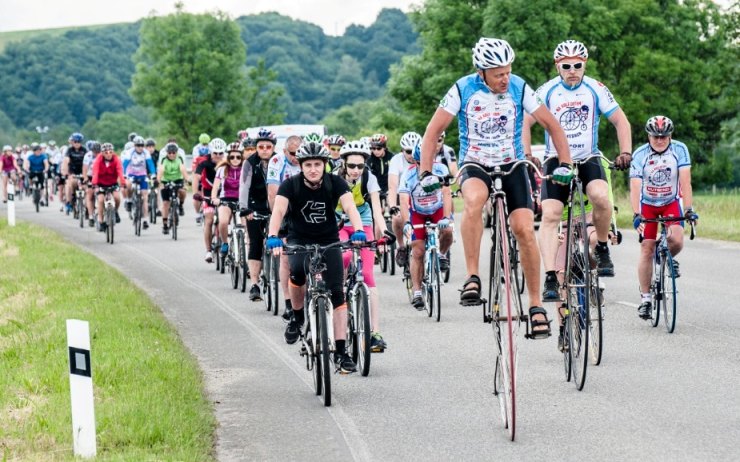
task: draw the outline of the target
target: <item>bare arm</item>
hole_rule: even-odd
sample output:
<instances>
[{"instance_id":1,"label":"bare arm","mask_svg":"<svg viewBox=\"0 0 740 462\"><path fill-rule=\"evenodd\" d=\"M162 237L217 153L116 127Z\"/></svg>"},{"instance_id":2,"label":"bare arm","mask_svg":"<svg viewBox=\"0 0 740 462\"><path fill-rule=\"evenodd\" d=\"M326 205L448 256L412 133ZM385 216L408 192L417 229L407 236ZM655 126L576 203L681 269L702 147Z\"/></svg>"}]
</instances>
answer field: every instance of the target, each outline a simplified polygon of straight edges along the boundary
<instances>
[{"instance_id":1,"label":"bare arm","mask_svg":"<svg viewBox=\"0 0 740 462\"><path fill-rule=\"evenodd\" d=\"M380 239L387 230L383 213L380 202L380 196L378 192L370 193L370 199L374 222L375 226L374 227L375 229L376 239Z\"/></svg>"},{"instance_id":2,"label":"bare arm","mask_svg":"<svg viewBox=\"0 0 740 462\"><path fill-rule=\"evenodd\" d=\"M288 208L289 202L287 198L283 196L274 196L274 202L272 212L268 229L268 236L276 236L278 233L285 214L286 214Z\"/></svg>"},{"instance_id":3,"label":"bare arm","mask_svg":"<svg viewBox=\"0 0 740 462\"><path fill-rule=\"evenodd\" d=\"M401 193L400 198L400 205L402 222L404 223L408 222L409 218L409 201L410 195L407 193Z\"/></svg>"},{"instance_id":4,"label":"bare arm","mask_svg":"<svg viewBox=\"0 0 740 462\"><path fill-rule=\"evenodd\" d=\"M691 183L691 171L690 167L684 167L679 170L679 184L681 193L683 200L683 209L686 210L693 207L693 193Z\"/></svg>"},{"instance_id":5,"label":"bare arm","mask_svg":"<svg viewBox=\"0 0 740 462\"><path fill-rule=\"evenodd\" d=\"M449 126L455 116L441 108L437 108L426 128L421 145L421 172L431 172L436 152L436 144L443 131Z\"/></svg>"},{"instance_id":6,"label":"bare arm","mask_svg":"<svg viewBox=\"0 0 740 462\"><path fill-rule=\"evenodd\" d=\"M269 205L271 209L274 209L277 192L279 188L279 185L273 184L267 184L268 200Z\"/></svg>"},{"instance_id":7,"label":"bare arm","mask_svg":"<svg viewBox=\"0 0 740 462\"><path fill-rule=\"evenodd\" d=\"M525 113L523 122L521 139L525 155L532 153L531 142L531 128L536 121L534 117L530 115Z\"/></svg>"},{"instance_id":8,"label":"bare arm","mask_svg":"<svg viewBox=\"0 0 740 462\"><path fill-rule=\"evenodd\" d=\"M389 207L393 207L398 205L397 202L398 188L399 180L399 176L395 174L388 174L388 188L387 203ZM396 155L404 155L400 153Z\"/></svg>"},{"instance_id":9,"label":"bare arm","mask_svg":"<svg viewBox=\"0 0 740 462\"><path fill-rule=\"evenodd\" d=\"M632 154L632 149L631 126L629 122L621 108L616 109L608 119L616 128L620 152L621 153Z\"/></svg>"},{"instance_id":10,"label":"bare arm","mask_svg":"<svg viewBox=\"0 0 740 462\"><path fill-rule=\"evenodd\" d=\"M531 115L537 122L547 130L553 141L554 146L558 154L558 162L572 164L572 160L566 136L561 126L554 117L544 105L540 105Z\"/></svg>"},{"instance_id":11,"label":"bare arm","mask_svg":"<svg viewBox=\"0 0 740 462\"><path fill-rule=\"evenodd\" d=\"M638 178L630 178L630 203L634 214L635 213L640 213L641 210L640 205L640 199L642 184L642 179Z\"/></svg>"}]
</instances>

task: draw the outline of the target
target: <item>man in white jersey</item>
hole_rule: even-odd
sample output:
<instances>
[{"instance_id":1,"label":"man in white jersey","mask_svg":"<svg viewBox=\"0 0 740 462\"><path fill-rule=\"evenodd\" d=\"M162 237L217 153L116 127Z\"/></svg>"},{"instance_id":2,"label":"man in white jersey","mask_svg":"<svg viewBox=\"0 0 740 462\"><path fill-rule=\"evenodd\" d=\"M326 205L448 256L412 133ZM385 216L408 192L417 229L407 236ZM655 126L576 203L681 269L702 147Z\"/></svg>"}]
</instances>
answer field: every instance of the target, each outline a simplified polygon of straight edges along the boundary
<instances>
[{"instance_id":1,"label":"man in white jersey","mask_svg":"<svg viewBox=\"0 0 740 462\"><path fill-rule=\"evenodd\" d=\"M692 210L691 163L689 152L685 144L671 139L674 126L671 120L664 116L659 115L650 118L645 127L648 134L648 143L638 148L632 158L630 169L630 201L634 212L633 225L643 237L638 265L638 275L641 297L641 303L638 309L638 315L644 319L650 319L652 308L651 304L650 285L652 277L652 257L655 249L658 223L643 223L642 219L651 219L659 217L684 217L688 220L697 221L699 216ZM679 221L666 223L669 249L672 256L677 255L683 248L683 223ZM673 259L674 273L678 278L678 262ZM683 213L681 199L686 209Z\"/></svg>"},{"instance_id":2,"label":"man in white jersey","mask_svg":"<svg viewBox=\"0 0 740 462\"><path fill-rule=\"evenodd\" d=\"M602 113L616 128L621 153L616 160L617 168L628 168L632 149L630 123L607 87L600 82L584 75L589 52L581 42L568 40L559 44L554 51L554 60L559 75L537 89L537 94L565 132L573 160L579 163L579 176L589 200L593 207L593 219L596 232L597 244L594 252L599 276L614 277L614 268L607 244L613 206L609 200L606 175L600 159L594 156L600 154L598 147L598 125ZM548 183L543 184L541 193L542 217L540 228L540 245L546 273L543 296L545 301L560 301L560 296L555 268L556 255L559 246L558 231L564 205L567 201L570 187ZM555 151L551 134L546 133L545 142L546 146L544 167L546 175L552 173L558 165L554 160ZM525 116L525 152L531 152L529 128L535 121Z\"/></svg>"},{"instance_id":3,"label":"man in white jersey","mask_svg":"<svg viewBox=\"0 0 740 462\"><path fill-rule=\"evenodd\" d=\"M473 63L477 71L459 79L446 94L428 125L422 142L421 183L425 190L431 190L441 186L440 179L431 173L432 164L437 151L436 144L441 134L457 115L460 138L459 164L476 163L488 171L499 165L504 172L511 172L513 162L524 158L521 136L524 111L528 112L551 133L561 161L553 176L554 181L567 184L572 177L571 159L565 134L554 118L523 79L510 73L515 53L505 40L484 37L480 39L473 49ZM502 179L509 212L509 224L519 246L522 264L529 292L531 332L533 338L547 338L550 334L549 322L539 294L540 258L534 231L531 190L526 167L522 165ZM483 207L488 199L491 186L490 176L476 168L467 168L459 179L464 200L461 231L468 277L461 292L461 305L476 305L481 303L481 280L479 276L479 257L483 227L481 216Z\"/></svg>"},{"instance_id":4,"label":"man in white jersey","mask_svg":"<svg viewBox=\"0 0 740 462\"><path fill-rule=\"evenodd\" d=\"M300 173L301 168L296 155L303 141L299 136L294 135L287 138L282 153L274 155L269 161L266 180L269 206L272 210L277 192L281 184L289 178ZM284 295L285 304L284 319L289 320L292 312L292 304L288 287L289 273L288 259L286 255L281 255L280 280ZM274 151L276 136L271 132L261 129L256 137L258 153L268 149ZM290 224L286 219L281 226L278 236L284 239L288 232Z\"/></svg>"},{"instance_id":5,"label":"man in white jersey","mask_svg":"<svg viewBox=\"0 0 740 462\"><path fill-rule=\"evenodd\" d=\"M400 139L401 152L391 158L389 165L388 176L388 194L386 199L389 207L389 211L392 217L391 220L392 230L396 237L396 241L398 246L397 253L395 257L397 265L402 267L406 265L408 258L408 252L404 245L403 234L403 229L405 222L400 213L401 209L398 203L398 196L400 179L410 166L415 164L413 157L413 151L421 140L421 136L415 132L406 132Z\"/></svg>"}]
</instances>

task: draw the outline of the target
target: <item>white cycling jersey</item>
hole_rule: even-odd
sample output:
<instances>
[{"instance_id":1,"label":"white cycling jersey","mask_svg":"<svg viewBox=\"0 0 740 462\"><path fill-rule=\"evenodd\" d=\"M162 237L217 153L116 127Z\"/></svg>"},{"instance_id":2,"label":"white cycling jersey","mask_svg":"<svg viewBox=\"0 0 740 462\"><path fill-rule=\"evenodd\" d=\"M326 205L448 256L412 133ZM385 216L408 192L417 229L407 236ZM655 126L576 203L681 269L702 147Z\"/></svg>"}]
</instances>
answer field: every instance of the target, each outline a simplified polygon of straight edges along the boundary
<instances>
[{"instance_id":1,"label":"white cycling jersey","mask_svg":"<svg viewBox=\"0 0 740 462\"><path fill-rule=\"evenodd\" d=\"M412 211L424 215L431 215L444 206L442 189L438 189L432 192L425 192L420 184L419 172L415 165L409 167L404 173L400 181L399 190L399 194L404 193L410 195L410 207ZM435 162L432 168L432 174L442 177L449 176L449 171L447 167L441 163Z\"/></svg>"},{"instance_id":2,"label":"white cycling jersey","mask_svg":"<svg viewBox=\"0 0 740 462\"><path fill-rule=\"evenodd\" d=\"M285 153L281 153L273 155L268 164L266 184L272 184L279 185L287 179L301 172L300 164L294 165L288 161Z\"/></svg>"},{"instance_id":3,"label":"white cycling jersey","mask_svg":"<svg viewBox=\"0 0 740 462\"><path fill-rule=\"evenodd\" d=\"M680 197L679 178L679 169L690 168L691 164L689 152L685 144L679 141L672 140L667 150L660 154L655 152L648 143L637 149L633 155L630 167L630 178L637 178L642 180L641 195L641 203L653 206L665 206Z\"/></svg>"},{"instance_id":4,"label":"white cycling jersey","mask_svg":"<svg viewBox=\"0 0 740 462\"><path fill-rule=\"evenodd\" d=\"M519 76L511 74L507 93L497 94L491 92L478 74L474 73L461 78L451 87L444 98L440 101L439 106L449 113L458 117L460 140L460 154L457 163L473 162L488 167L509 163L524 157L521 135L524 111L532 113L541 105L532 88Z\"/></svg>"},{"instance_id":5,"label":"white cycling jersey","mask_svg":"<svg viewBox=\"0 0 740 462\"><path fill-rule=\"evenodd\" d=\"M581 161L587 158L592 154L599 153L598 144L598 130L600 117L603 113L607 118L620 107L611 93L605 85L595 79L585 76L580 84L574 88L569 88L563 84L561 77L557 76L537 89L537 95L560 124L564 131L569 144L571 156L574 161ZM545 135L545 159L557 155L552 139L546 130Z\"/></svg>"},{"instance_id":6,"label":"white cycling jersey","mask_svg":"<svg viewBox=\"0 0 740 462\"><path fill-rule=\"evenodd\" d=\"M388 175L396 175L400 179L401 177L412 164L407 161L405 156L403 152L399 152L399 153L393 156L390 161L388 167Z\"/></svg>"}]
</instances>

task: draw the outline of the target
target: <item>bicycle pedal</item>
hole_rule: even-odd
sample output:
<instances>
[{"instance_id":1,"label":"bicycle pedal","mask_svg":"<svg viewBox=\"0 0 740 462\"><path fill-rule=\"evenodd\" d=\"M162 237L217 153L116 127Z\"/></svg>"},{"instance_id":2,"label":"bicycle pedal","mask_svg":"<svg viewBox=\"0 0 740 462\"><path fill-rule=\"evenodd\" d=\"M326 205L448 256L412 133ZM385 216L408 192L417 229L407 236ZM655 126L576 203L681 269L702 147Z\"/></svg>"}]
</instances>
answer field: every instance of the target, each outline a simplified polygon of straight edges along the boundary
<instances>
[{"instance_id":1,"label":"bicycle pedal","mask_svg":"<svg viewBox=\"0 0 740 462\"><path fill-rule=\"evenodd\" d=\"M470 306L479 306L486 303L486 300L482 298L477 298L479 299L464 299L460 300L460 305L467 307Z\"/></svg>"}]
</instances>

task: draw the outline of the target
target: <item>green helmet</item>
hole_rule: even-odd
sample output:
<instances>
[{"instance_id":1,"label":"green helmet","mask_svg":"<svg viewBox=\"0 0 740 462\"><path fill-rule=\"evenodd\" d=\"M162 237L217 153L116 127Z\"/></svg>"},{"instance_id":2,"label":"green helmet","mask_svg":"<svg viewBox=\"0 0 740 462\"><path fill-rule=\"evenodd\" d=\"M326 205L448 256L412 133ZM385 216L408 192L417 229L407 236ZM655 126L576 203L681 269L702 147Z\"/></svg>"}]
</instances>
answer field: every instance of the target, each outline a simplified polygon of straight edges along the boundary
<instances>
[{"instance_id":1,"label":"green helmet","mask_svg":"<svg viewBox=\"0 0 740 462\"><path fill-rule=\"evenodd\" d=\"M211 140L210 136L208 134L204 133L203 133L198 137L200 144L208 144Z\"/></svg>"}]
</instances>

